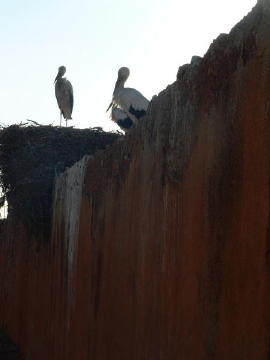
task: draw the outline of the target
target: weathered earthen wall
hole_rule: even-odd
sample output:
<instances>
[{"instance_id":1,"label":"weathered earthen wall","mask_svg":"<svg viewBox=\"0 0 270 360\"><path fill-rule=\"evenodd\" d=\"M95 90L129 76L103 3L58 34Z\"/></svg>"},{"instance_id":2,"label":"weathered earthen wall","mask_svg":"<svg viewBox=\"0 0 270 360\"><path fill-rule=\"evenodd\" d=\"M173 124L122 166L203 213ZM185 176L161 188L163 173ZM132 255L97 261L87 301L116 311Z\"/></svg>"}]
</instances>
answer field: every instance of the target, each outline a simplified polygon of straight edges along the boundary
<instances>
[{"instance_id":1,"label":"weathered earthen wall","mask_svg":"<svg viewBox=\"0 0 270 360\"><path fill-rule=\"evenodd\" d=\"M148 116L137 129L109 149L90 158L86 158L68 171L57 180L55 193L53 237L49 243L40 245L26 241L27 236L20 225L9 234L8 240L1 242L0 261L1 271L0 318L24 352L26 360L44 359L61 360L108 360L231 359L270 359L270 248L269 225L270 123L270 2L261 0L253 11L227 35L222 35L213 43L205 57L179 69L177 81L153 99Z\"/></svg>"}]
</instances>

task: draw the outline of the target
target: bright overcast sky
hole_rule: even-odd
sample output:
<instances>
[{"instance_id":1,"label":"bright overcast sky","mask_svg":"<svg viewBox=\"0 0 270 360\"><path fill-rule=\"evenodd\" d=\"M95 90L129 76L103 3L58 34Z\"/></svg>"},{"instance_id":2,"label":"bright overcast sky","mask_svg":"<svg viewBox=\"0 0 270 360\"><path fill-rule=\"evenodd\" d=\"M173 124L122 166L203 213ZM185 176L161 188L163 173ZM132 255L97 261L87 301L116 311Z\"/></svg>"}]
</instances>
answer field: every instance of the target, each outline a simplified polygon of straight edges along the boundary
<instances>
[{"instance_id":1,"label":"bright overcast sky","mask_svg":"<svg viewBox=\"0 0 270 360\"><path fill-rule=\"evenodd\" d=\"M73 120L68 123L81 128L100 126L107 130L117 128L110 120L106 110L110 102L119 67L126 66L132 70L126 86L136 88L149 99L175 80L179 66L189 62L193 55L203 56L212 41L221 33L227 32L249 12L256 3L256 0L112 0L3 0L1 3L0 24L1 65L0 70L0 124L9 124L23 122L28 118L43 124L59 125L59 112L54 94L54 81L59 65L65 65L67 69L66 77L72 82L74 90L74 103Z\"/></svg>"}]
</instances>

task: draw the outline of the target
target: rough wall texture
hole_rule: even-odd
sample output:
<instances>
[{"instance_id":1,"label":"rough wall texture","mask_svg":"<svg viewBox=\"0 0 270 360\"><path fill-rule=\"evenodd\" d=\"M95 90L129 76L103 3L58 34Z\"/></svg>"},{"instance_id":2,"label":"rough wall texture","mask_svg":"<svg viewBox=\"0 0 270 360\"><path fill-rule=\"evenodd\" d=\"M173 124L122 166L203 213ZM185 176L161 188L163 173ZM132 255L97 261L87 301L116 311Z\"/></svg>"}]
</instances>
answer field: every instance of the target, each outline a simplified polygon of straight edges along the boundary
<instances>
[{"instance_id":1,"label":"rough wall texture","mask_svg":"<svg viewBox=\"0 0 270 360\"><path fill-rule=\"evenodd\" d=\"M26 242L27 236L20 224L1 245L0 259L1 269L0 319L21 348L26 360L72 360L126 360L225 359L266 360L270 358L270 237L269 233L270 119L270 0L262 0L250 14L227 35L220 36L211 46L206 56L180 68L177 81L153 99L148 116L141 125L123 140L92 158L85 158L58 179L55 192L53 237L47 245Z\"/></svg>"}]
</instances>

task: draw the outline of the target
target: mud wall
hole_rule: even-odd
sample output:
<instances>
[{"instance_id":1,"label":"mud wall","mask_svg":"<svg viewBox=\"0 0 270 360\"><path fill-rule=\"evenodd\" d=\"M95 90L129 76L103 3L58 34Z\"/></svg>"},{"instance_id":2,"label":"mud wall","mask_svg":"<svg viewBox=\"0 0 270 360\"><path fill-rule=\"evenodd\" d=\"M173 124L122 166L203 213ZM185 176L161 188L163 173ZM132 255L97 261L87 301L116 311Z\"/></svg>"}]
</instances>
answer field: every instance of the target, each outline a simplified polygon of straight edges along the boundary
<instances>
[{"instance_id":1,"label":"mud wall","mask_svg":"<svg viewBox=\"0 0 270 360\"><path fill-rule=\"evenodd\" d=\"M9 231L8 238L1 241L0 258L1 269L0 320L21 348L26 360L43 359L117 360L136 359L159 360L180 359L270 359L270 247L269 224L270 125L270 2L263 0L227 35L221 35L212 45L203 59L194 58L192 63L179 69L176 81L152 101L148 116L134 131L109 149L84 159L57 179L55 191L53 236L48 243L40 244L30 241L21 224Z\"/></svg>"}]
</instances>

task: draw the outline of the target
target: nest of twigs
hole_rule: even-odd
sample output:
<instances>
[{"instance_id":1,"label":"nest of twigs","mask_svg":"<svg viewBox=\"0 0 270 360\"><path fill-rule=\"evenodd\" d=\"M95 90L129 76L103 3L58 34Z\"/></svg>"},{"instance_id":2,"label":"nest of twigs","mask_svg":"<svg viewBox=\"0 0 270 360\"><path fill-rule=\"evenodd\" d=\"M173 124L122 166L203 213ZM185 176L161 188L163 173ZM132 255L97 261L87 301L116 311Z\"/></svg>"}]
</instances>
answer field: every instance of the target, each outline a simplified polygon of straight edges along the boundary
<instances>
[{"instance_id":1,"label":"nest of twigs","mask_svg":"<svg viewBox=\"0 0 270 360\"><path fill-rule=\"evenodd\" d=\"M52 205L53 187L55 176L64 171L66 167L70 167L76 162L80 160L85 154L92 155L97 151L105 148L113 143L120 135L119 133L105 132L101 128L85 129L64 128L49 126L14 125L0 129L0 185L4 195L0 202L3 206L4 200L8 201L9 217L22 220L29 228L32 234L37 232L48 235L51 227Z\"/></svg>"}]
</instances>

